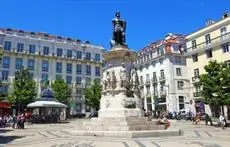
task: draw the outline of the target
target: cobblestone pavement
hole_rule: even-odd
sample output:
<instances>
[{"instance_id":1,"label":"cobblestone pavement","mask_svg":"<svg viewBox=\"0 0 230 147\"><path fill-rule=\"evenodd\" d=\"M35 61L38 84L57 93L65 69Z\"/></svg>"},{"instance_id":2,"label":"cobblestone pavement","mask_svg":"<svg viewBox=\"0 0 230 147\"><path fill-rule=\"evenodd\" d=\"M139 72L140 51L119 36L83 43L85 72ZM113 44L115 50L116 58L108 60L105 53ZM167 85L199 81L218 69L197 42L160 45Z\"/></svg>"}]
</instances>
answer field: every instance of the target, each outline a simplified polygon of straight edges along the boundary
<instances>
[{"instance_id":1,"label":"cobblestone pavement","mask_svg":"<svg viewBox=\"0 0 230 147\"><path fill-rule=\"evenodd\" d=\"M74 130L80 129L80 121L74 121L64 124L44 124L26 125L26 129L22 130L13 130L10 128L5 128L0 131L0 147L4 146L9 147L230 147L230 141L229 143L230 135L230 129L228 128L224 130L214 127L202 125L192 125L190 121L172 122L172 128L180 128L184 131L183 136L171 137L144 138L140 138L128 139L122 138L88 137L77 136L74 134Z\"/></svg>"}]
</instances>

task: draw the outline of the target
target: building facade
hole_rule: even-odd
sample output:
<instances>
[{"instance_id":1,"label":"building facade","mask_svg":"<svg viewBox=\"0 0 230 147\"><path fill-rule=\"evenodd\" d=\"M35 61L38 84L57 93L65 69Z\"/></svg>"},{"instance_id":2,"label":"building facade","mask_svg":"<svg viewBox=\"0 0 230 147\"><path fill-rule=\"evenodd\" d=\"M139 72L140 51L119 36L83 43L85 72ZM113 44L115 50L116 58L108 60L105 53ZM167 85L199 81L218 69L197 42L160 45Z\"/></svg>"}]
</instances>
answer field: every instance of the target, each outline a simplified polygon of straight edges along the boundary
<instances>
[{"instance_id":1,"label":"building facade","mask_svg":"<svg viewBox=\"0 0 230 147\"><path fill-rule=\"evenodd\" d=\"M209 106L205 105L204 104L202 100L200 100L200 92L201 88L198 83L199 81L199 75L205 73L204 66L208 64L210 60L215 60L218 62L230 62L230 26L230 15L228 14L224 14L224 16L219 21L215 21L211 20L207 21L205 27L190 34L186 36L186 41L187 51L186 58L188 70L188 77L191 83L192 92L191 94L193 97L195 104L196 112L205 112L213 116L215 115L211 112L214 112L214 110L212 111ZM230 108L226 107L225 108L225 114L227 114L227 110L230 114Z\"/></svg>"},{"instance_id":2,"label":"building facade","mask_svg":"<svg viewBox=\"0 0 230 147\"><path fill-rule=\"evenodd\" d=\"M88 106L85 106L84 100L83 89L87 87L91 84L94 79L96 79L100 81L101 77L102 68L101 67L102 60L101 55L104 47L91 44L88 41L84 42L75 39L58 36L51 35L46 33L32 32L28 32L20 30L8 29L0 29L0 44L2 47L3 52L2 59L1 71L2 75L2 80L4 84L3 90L6 94L9 91L16 72L22 67L29 69L30 72L34 80L36 81L38 89L38 98L41 92L43 83L49 81L50 83L57 79L64 79L72 88L72 98L75 103L72 113L79 112L85 113L86 111L90 111Z\"/></svg>"},{"instance_id":3,"label":"building facade","mask_svg":"<svg viewBox=\"0 0 230 147\"><path fill-rule=\"evenodd\" d=\"M138 72L140 80L140 86L141 94L144 99L144 106L145 110L152 111L178 112L182 109L184 109L192 111L191 104L190 102L191 98L189 94L189 90L190 84L187 78L187 71L185 58L184 53L185 41L183 35L172 34L168 34L165 39L154 42L149 45L138 51L138 58L134 65L138 68Z\"/></svg>"}]
</instances>

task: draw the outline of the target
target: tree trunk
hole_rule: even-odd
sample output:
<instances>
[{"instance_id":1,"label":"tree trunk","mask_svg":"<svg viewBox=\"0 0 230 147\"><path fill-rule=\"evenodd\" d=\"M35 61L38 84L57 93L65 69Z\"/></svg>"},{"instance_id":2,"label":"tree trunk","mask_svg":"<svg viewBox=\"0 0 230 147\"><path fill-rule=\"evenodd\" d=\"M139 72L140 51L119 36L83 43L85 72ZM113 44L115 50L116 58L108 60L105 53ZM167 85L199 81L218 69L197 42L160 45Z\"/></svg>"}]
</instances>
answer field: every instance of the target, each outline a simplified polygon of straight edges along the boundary
<instances>
[{"instance_id":1,"label":"tree trunk","mask_svg":"<svg viewBox=\"0 0 230 147\"><path fill-rule=\"evenodd\" d=\"M221 106L221 110L224 117L225 115L224 110L224 106L222 105Z\"/></svg>"}]
</instances>

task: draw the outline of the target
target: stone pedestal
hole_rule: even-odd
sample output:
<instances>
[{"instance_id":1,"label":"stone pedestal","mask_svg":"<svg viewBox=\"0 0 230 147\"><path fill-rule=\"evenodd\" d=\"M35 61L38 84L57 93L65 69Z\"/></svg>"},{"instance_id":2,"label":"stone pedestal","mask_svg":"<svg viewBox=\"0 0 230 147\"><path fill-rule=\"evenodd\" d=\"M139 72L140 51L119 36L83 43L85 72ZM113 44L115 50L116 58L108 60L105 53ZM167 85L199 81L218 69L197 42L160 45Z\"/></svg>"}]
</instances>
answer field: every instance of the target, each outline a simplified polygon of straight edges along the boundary
<instances>
[{"instance_id":1,"label":"stone pedestal","mask_svg":"<svg viewBox=\"0 0 230 147\"><path fill-rule=\"evenodd\" d=\"M107 64L107 68L104 70L102 82L103 86L102 95L100 102L100 109L98 114L99 118L93 118L89 121L83 121L83 130L75 132L80 135L99 136L125 137L152 137L157 136L163 132L158 132L158 130L163 130L165 125L159 125L157 120L150 120L146 117L144 115L142 100L139 96L138 86L139 86L138 80L138 76L136 70L133 70L133 62L136 57L136 53L132 51L128 50L128 48L119 46L121 47L114 47L111 51L104 53L103 57ZM179 134L179 130L174 130L171 134L177 135Z\"/></svg>"}]
</instances>

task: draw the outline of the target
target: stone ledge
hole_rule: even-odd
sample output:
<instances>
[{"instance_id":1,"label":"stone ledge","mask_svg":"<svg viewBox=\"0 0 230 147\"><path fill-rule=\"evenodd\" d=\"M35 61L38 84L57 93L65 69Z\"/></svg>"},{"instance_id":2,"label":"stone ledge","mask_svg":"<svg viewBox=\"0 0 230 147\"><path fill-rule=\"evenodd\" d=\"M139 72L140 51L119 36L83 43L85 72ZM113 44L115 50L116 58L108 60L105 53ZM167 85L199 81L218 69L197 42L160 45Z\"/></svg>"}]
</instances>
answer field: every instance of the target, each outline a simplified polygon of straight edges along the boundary
<instances>
[{"instance_id":1,"label":"stone ledge","mask_svg":"<svg viewBox=\"0 0 230 147\"><path fill-rule=\"evenodd\" d=\"M129 138L133 138L150 137L162 137L177 136L181 136L181 130L179 129L173 129L169 130L156 130L138 131L89 131L85 130L73 131L73 135L80 136L90 136L107 137Z\"/></svg>"}]
</instances>

